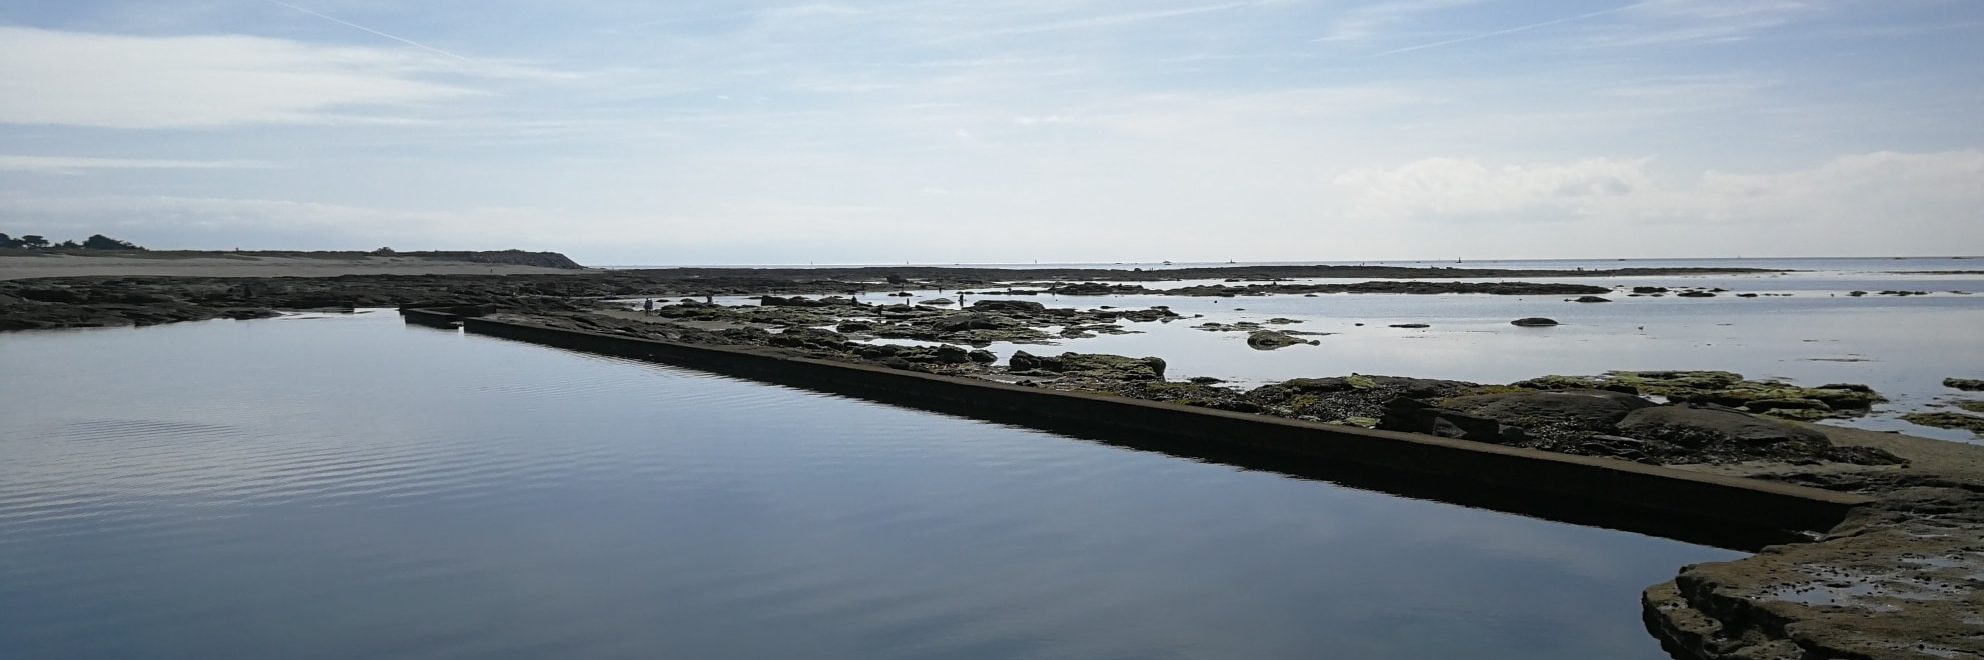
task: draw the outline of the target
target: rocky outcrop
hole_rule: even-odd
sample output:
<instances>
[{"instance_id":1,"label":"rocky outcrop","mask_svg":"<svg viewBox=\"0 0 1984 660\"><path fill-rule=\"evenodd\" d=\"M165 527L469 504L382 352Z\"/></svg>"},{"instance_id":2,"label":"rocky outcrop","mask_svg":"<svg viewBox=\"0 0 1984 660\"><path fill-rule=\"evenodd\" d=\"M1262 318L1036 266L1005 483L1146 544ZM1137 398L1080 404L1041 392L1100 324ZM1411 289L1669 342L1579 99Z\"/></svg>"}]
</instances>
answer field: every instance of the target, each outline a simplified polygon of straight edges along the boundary
<instances>
[{"instance_id":1,"label":"rocky outcrop","mask_svg":"<svg viewBox=\"0 0 1984 660\"><path fill-rule=\"evenodd\" d=\"M1614 433L1616 425L1634 411L1655 406L1652 402L1629 394L1599 390L1506 392L1452 397L1440 401L1441 407L1520 426L1532 434L1569 434Z\"/></svg>"},{"instance_id":2,"label":"rocky outcrop","mask_svg":"<svg viewBox=\"0 0 1984 660\"><path fill-rule=\"evenodd\" d=\"M1259 350L1271 350L1296 345L1313 345L1321 343L1315 340L1306 340L1300 339L1283 332L1271 330L1255 330L1249 334L1246 342L1249 347Z\"/></svg>"},{"instance_id":3,"label":"rocky outcrop","mask_svg":"<svg viewBox=\"0 0 1984 660\"><path fill-rule=\"evenodd\" d=\"M942 332L960 332L970 330L991 330L1012 326L1012 322L1003 317L987 314L969 313L945 316L937 320L933 325Z\"/></svg>"},{"instance_id":4,"label":"rocky outcrop","mask_svg":"<svg viewBox=\"0 0 1984 660\"><path fill-rule=\"evenodd\" d=\"M979 311L1006 311L1029 312L1042 312L1047 307L1042 303L1030 301L1004 300L980 300L971 303L970 308Z\"/></svg>"},{"instance_id":5,"label":"rocky outcrop","mask_svg":"<svg viewBox=\"0 0 1984 660\"><path fill-rule=\"evenodd\" d=\"M1161 295L1186 296L1215 296L1220 297L1307 294L1364 293L1411 294L1573 295L1607 293L1610 289L1591 285L1519 282L1437 282L1415 281L1370 281L1350 284L1319 283L1315 284L1252 284L1244 286L1204 285L1148 292Z\"/></svg>"},{"instance_id":6,"label":"rocky outcrop","mask_svg":"<svg viewBox=\"0 0 1984 660\"><path fill-rule=\"evenodd\" d=\"M1563 453L1605 456L1656 464L1689 463L1731 463L1755 459L1800 464L1826 462L1875 465L1900 463L1900 459L1878 449L1833 446L1824 435L1805 427L1718 406L1679 404L1659 406L1632 393L1594 389L1546 391L1504 391L1454 396L1431 400L1400 400L1387 402L1379 428L1514 445Z\"/></svg>"},{"instance_id":7,"label":"rocky outcrop","mask_svg":"<svg viewBox=\"0 0 1984 660\"><path fill-rule=\"evenodd\" d=\"M1400 398L1433 399L1453 395L1479 387L1478 384L1461 381L1353 374L1349 376L1320 378L1299 378L1262 386L1238 395L1247 404L1268 413L1292 418L1366 426L1377 426L1387 403Z\"/></svg>"},{"instance_id":8,"label":"rocky outcrop","mask_svg":"<svg viewBox=\"0 0 1984 660\"><path fill-rule=\"evenodd\" d=\"M1425 434L1483 442L1514 445L1524 442L1528 437L1523 428L1501 423L1494 419L1443 408L1419 399L1400 397L1387 402L1378 423L1379 429Z\"/></svg>"},{"instance_id":9,"label":"rocky outcrop","mask_svg":"<svg viewBox=\"0 0 1984 660\"><path fill-rule=\"evenodd\" d=\"M1967 378L1952 378L1943 379L1942 384L1946 387L1967 391L1984 391L1984 380Z\"/></svg>"},{"instance_id":10,"label":"rocky outcrop","mask_svg":"<svg viewBox=\"0 0 1984 660\"><path fill-rule=\"evenodd\" d=\"M1954 412L1917 412L1903 415L1901 419L1910 423L1933 427L1960 430L1967 430L1978 436L1984 436L1984 417ZM1967 410L1975 406L1966 406Z\"/></svg>"},{"instance_id":11,"label":"rocky outcrop","mask_svg":"<svg viewBox=\"0 0 1984 660\"><path fill-rule=\"evenodd\" d=\"M1933 476L1890 475L1874 478L1846 477L1861 484L1835 482L1813 484L1876 494L1882 501L1862 509L1817 542L1775 546L1741 560L1686 566L1675 580L1647 588L1642 598L1644 620L1673 656L1691 660L1803 660L1815 658L1935 659L1984 657L1984 526L1984 485Z\"/></svg>"},{"instance_id":12,"label":"rocky outcrop","mask_svg":"<svg viewBox=\"0 0 1984 660\"><path fill-rule=\"evenodd\" d=\"M1701 407L1683 404L1657 407L1634 411L1618 421L1617 428L1620 433L1647 440L1654 440L1685 447L1706 447L1719 444L1734 444L1744 448L1787 447L1806 455L1820 455L1828 445L1825 435L1810 429L1718 407Z\"/></svg>"},{"instance_id":13,"label":"rocky outcrop","mask_svg":"<svg viewBox=\"0 0 1984 660\"><path fill-rule=\"evenodd\" d=\"M802 296L786 297L768 295L759 297L760 305L768 307L824 307L838 305L848 305L856 303L848 299L838 298L809 299Z\"/></svg>"},{"instance_id":14,"label":"rocky outcrop","mask_svg":"<svg viewBox=\"0 0 1984 660\"><path fill-rule=\"evenodd\" d=\"M1057 356L1039 356L1017 350L1008 362L1010 373L1022 375L1058 375L1098 381L1124 380L1129 381L1163 381L1166 366L1165 360L1154 357L1135 358L1106 354L1063 353Z\"/></svg>"},{"instance_id":15,"label":"rocky outcrop","mask_svg":"<svg viewBox=\"0 0 1984 660\"><path fill-rule=\"evenodd\" d=\"M1619 371L1597 376L1549 376L1518 382L1516 386L1537 389L1600 389L1663 397L1671 401L1716 404L1793 419L1818 419L1830 417L1854 417L1866 414L1873 405L1887 399L1863 384L1828 384L1815 387L1803 387L1775 381L1751 381L1736 373L1720 371Z\"/></svg>"},{"instance_id":16,"label":"rocky outcrop","mask_svg":"<svg viewBox=\"0 0 1984 660\"><path fill-rule=\"evenodd\" d=\"M1081 282L1079 283L1055 284L1048 286L1048 291L1054 294L1084 296L1093 295L1130 294L1149 293L1147 289L1141 285L1107 284L1096 282Z\"/></svg>"},{"instance_id":17,"label":"rocky outcrop","mask_svg":"<svg viewBox=\"0 0 1984 660\"><path fill-rule=\"evenodd\" d=\"M1513 325L1521 327L1549 327L1559 325L1559 322L1552 319L1541 317L1529 317L1514 320L1510 322Z\"/></svg>"}]
</instances>

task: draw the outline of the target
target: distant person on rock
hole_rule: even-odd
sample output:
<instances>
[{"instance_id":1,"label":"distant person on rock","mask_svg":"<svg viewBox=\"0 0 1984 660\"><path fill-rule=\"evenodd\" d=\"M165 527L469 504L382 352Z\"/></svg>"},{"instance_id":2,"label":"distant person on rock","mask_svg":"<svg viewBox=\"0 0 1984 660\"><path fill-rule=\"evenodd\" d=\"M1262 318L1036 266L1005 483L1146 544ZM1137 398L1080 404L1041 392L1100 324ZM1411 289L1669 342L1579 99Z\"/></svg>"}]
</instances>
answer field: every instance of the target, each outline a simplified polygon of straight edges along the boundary
<instances>
[{"instance_id":1,"label":"distant person on rock","mask_svg":"<svg viewBox=\"0 0 1984 660\"><path fill-rule=\"evenodd\" d=\"M655 304L653 299L644 299L644 316L651 316L654 312Z\"/></svg>"}]
</instances>

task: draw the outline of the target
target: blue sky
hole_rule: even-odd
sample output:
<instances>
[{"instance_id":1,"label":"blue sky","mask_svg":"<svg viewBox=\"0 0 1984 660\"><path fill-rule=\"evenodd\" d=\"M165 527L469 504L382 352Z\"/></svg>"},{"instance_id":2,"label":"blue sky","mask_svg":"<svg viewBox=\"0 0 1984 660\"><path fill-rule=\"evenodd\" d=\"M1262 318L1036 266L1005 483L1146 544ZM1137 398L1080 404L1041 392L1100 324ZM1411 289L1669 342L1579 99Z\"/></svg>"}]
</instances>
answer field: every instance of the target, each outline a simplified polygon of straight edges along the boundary
<instances>
[{"instance_id":1,"label":"blue sky","mask_svg":"<svg viewBox=\"0 0 1984 660\"><path fill-rule=\"evenodd\" d=\"M159 248L524 248L561 250L589 263L800 263L1862 255L1976 254L1984 239L1984 4L1973 0L1332 1L1058 0L855 2L228 0L30 0L0 5L0 231L76 238L99 231Z\"/></svg>"}]
</instances>

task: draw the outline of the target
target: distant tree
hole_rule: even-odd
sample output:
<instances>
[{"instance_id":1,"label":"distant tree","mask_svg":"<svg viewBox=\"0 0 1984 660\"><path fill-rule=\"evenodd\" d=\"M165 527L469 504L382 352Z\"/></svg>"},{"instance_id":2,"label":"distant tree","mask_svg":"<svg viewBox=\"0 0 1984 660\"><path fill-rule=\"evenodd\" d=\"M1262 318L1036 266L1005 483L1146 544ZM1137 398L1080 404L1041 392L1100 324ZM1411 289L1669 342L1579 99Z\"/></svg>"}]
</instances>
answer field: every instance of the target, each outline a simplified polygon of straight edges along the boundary
<instances>
[{"instance_id":1,"label":"distant tree","mask_svg":"<svg viewBox=\"0 0 1984 660\"><path fill-rule=\"evenodd\" d=\"M371 255L386 256L392 255L396 253L391 247L381 247L371 252Z\"/></svg>"},{"instance_id":2,"label":"distant tree","mask_svg":"<svg viewBox=\"0 0 1984 660\"><path fill-rule=\"evenodd\" d=\"M32 248L44 248L49 246L49 242L45 237L38 235L23 235L18 240L23 247Z\"/></svg>"},{"instance_id":3,"label":"distant tree","mask_svg":"<svg viewBox=\"0 0 1984 660\"><path fill-rule=\"evenodd\" d=\"M22 246L22 242L4 233L0 233L0 249L14 248L18 248Z\"/></svg>"},{"instance_id":4,"label":"distant tree","mask_svg":"<svg viewBox=\"0 0 1984 660\"><path fill-rule=\"evenodd\" d=\"M83 246L72 239L70 240L66 240L55 247L62 249L79 249Z\"/></svg>"},{"instance_id":5,"label":"distant tree","mask_svg":"<svg viewBox=\"0 0 1984 660\"><path fill-rule=\"evenodd\" d=\"M93 234L82 242L83 249L100 250L144 250L145 248L126 241L111 238L101 234Z\"/></svg>"}]
</instances>

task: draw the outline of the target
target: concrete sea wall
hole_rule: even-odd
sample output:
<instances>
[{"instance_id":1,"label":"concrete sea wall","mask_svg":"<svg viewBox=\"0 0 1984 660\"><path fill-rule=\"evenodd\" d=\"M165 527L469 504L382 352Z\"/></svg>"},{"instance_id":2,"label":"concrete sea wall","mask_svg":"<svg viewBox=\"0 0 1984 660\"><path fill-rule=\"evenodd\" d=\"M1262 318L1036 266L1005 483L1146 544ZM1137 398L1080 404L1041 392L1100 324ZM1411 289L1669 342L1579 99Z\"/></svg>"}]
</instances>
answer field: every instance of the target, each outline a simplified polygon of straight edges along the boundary
<instances>
[{"instance_id":1,"label":"concrete sea wall","mask_svg":"<svg viewBox=\"0 0 1984 660\"><path fill-rule=\"evenodd\" d=\"M1745 550L1806 538L1801 532L1828 529L1843 519L1849 509L1871 501L1865 497L1779 483L1715 475L1609 459L1569 455L1444 438L1317 423L1086 393L1070 392L811 358L768 349L683 344L474 317L475 310L402 310L409 322L440 327L462 326L467 332L586 352L644 360L1003 423L1032 427L1099 441L1320 479L1399 494Z\"/></svg>"}]
</instances>

